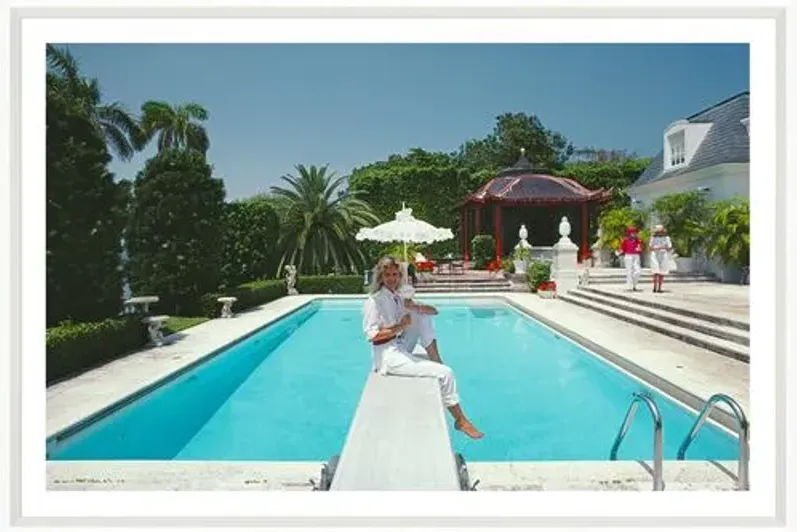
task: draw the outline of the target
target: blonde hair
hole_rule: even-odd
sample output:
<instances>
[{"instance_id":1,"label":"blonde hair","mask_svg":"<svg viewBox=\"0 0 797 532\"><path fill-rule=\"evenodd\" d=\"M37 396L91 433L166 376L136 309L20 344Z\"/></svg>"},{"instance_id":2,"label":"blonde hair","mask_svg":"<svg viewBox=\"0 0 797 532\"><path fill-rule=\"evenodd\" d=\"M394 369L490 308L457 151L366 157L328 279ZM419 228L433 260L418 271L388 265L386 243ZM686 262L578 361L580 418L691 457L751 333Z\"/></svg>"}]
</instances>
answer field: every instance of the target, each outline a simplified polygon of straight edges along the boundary
<instances>
[{"instance_id":1,"label":"blonde hair","mask_svg":"<svg viewBox=\"0 0 797 532\"><path fill-rule=\"evenodd\" d=\"M397 268L399 276L399 286L402 282L402 278L403 274L401 266L394 256L385 256L380 259L372 270L371 281L369 288L369 292L373 294L379 291L384 284L383 277L384 272L389 268L393 267Z\"/></svg>"}]
</instances>

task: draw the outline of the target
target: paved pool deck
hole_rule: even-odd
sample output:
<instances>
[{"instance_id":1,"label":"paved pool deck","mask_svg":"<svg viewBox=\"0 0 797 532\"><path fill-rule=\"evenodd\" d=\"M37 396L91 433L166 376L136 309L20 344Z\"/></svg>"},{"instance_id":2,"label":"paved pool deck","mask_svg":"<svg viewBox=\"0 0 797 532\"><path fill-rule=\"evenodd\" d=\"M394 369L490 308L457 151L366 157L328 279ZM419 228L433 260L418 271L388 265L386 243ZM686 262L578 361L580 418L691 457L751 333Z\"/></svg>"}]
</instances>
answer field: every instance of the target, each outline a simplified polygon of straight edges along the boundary
<instances>
[{"instance_id":1,"label":"paved pool deck","mask_svg":"<svg viewBox=\"0 0 797 532\"><path fill-rule=\"evenodd\" d=\"M626 370L645 377L649 382L695 408L712 393L723 392L733 396L745 410L749 410L749 365L557 300L545 300L529 293L497 293L475 296L502 298L567 335L577 337L590 348ZM51 436L149 386L319 297L358 298L362 296L323 296L301 295L285 297L261 307L237 315L232 319L215 319L173 335L171 343L162 347L145 349L47 389L47 436ZM130 489L208 489L195 486L213 485L213 489L226 489L235 484L261 489L309 489L308 473L317 479L322 464L313 462L288 463L262 462L250 466L217 462L192 463L164 462L63 462L49 461L47 465L49 489L110 489L138 486ZM538 485L545 489L561 489L554 486L570 486L575 489L649 489L649 475L639 464L620 462L558 462L546 469L545 463L470 463L471 477L481 479L480 489L526 489L518 486ZM683 475L673 483L686 489L734 489L732 480L725 472L718 478L715 466L700 462L666 462L665 475ZM474 297L466 294L434 294L420 299ZM623 482L630 466L636 473ZM736 471L735 461L726 468ZM719 421L732 426L730 418ZM253 482L257 477L267 482Z\"/></svg>"}]
</instances>

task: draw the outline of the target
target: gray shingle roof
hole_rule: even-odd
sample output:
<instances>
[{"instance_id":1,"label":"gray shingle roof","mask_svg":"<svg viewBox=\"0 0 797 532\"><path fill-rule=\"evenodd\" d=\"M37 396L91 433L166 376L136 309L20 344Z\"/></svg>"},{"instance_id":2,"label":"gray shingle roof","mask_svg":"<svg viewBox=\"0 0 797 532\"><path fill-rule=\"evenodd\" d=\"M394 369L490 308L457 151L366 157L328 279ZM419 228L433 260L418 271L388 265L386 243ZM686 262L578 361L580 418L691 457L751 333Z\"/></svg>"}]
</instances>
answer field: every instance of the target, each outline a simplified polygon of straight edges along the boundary
<instances>
[{"instance_id":1,"label":"gray shingle roof","mask_svg":"<svg viewBox=\"0 0 797 532\"><path fill-rule=\"evenodd\" d=\"M745 91L723 101L687 118L689 123L714 123L692 159L687 166L669 171L663 171L663 150L653 159L651 163L632 186L632 188L645 184L724 163L749 163L749 135L741 120L749 117L749 92Z\"/></svg>"}]
</instances>

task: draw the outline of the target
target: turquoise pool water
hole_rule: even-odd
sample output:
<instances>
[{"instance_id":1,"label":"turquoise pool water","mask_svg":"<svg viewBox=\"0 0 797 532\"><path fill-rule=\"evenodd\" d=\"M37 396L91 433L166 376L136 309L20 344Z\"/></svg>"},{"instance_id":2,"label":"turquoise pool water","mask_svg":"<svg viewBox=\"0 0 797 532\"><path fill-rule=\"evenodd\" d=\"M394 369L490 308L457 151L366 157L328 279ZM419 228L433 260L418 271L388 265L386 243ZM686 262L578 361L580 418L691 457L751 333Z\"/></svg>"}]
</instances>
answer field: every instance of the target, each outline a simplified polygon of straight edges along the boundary
<instances>
[{"instance_id":1,"label":"turquoise pool water","mask_svg":"<svg viewBox=\"0 0 797 532\"><path fill-rule=\"evenodd\" d=\"M361 300L320 300L289 315L106 417L49 446L50 460L220 460L321 461L340 453L370 366L370 348L361 334ZM646 387L501 301L488 299L450 300L427 298L441 310L435 321L443 359L456 371L463 408L487 436L482 441L471 441L452 429L453 447L470 461L579 460L606 460L633 393ZM664 459L672 459L694 420L694 415L651 389L664 419ZM707 424L690 448L688 459L728 460L737 458L737 439ZM619 453L619 459L651 459L652 450L652 423L647 409L641 407Z\"/></svg>"}]
</instances>

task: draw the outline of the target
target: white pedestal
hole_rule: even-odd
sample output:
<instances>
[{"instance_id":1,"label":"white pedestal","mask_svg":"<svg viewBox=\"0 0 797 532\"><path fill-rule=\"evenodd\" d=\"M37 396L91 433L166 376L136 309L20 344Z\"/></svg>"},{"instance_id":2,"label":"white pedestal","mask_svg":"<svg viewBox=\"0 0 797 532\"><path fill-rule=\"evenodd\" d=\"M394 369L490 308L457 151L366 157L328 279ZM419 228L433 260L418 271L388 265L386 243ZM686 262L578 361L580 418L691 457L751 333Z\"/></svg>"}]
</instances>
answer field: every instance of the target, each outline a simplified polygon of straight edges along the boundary
<instances>
[{"instance_id":1,"label":"white pedestal","mask_svg":"<svg viewBox=\"0 0 797 532\"><path fill-rule=\"evenodd\" d=\"M571 241L567 237L563 237L553 246L554 252L554 258L551 269L551 279L556 282L557 288L557 292L564 293L570 290L577 288L579 282L578 259L578 246Z\"/></svg>"}]
</instances>

